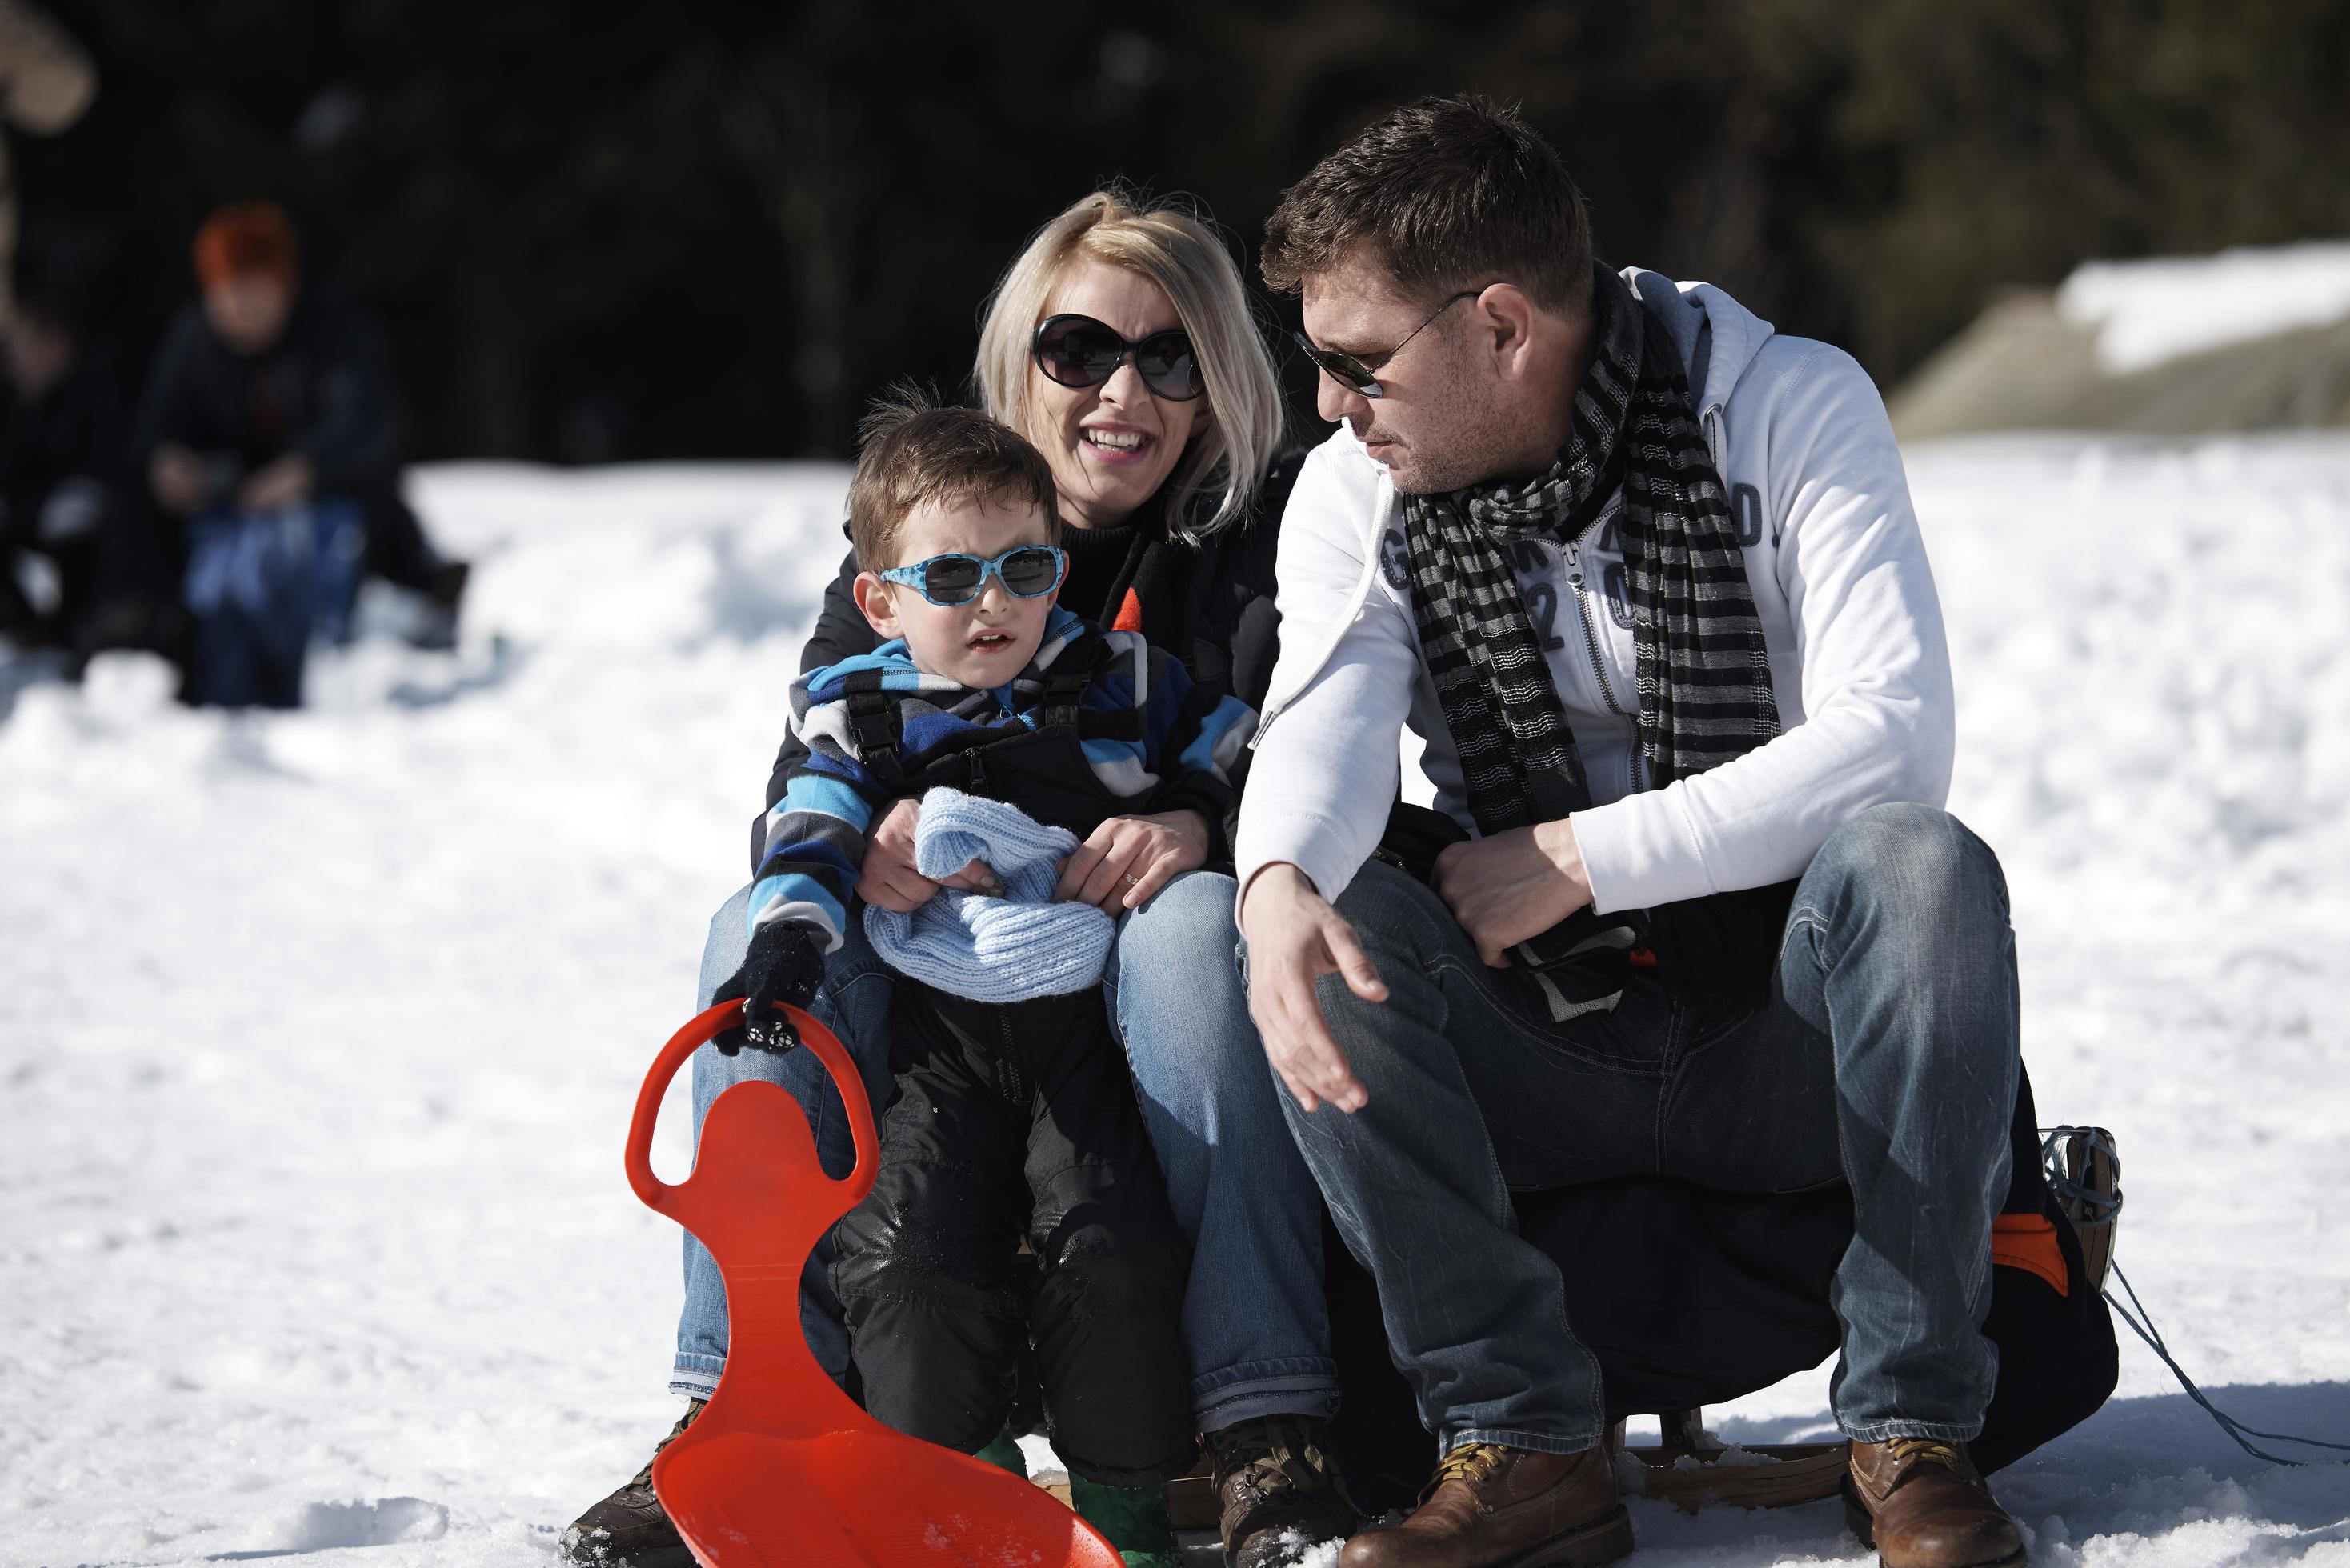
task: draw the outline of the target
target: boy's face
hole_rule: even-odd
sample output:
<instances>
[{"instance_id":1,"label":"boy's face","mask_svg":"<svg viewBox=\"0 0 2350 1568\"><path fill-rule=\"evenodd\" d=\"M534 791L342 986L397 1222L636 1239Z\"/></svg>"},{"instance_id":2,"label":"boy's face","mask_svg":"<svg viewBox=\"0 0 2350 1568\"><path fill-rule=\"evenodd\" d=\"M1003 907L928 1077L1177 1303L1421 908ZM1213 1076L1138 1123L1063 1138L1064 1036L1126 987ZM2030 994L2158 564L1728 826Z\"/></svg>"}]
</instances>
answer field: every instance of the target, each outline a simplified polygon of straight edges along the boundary
<instances>
[{"instance_id":1,"label":"boy's face","mask_svg":"<svg viewBox=\"0 0 2350 1568\"><path fill-rule=\"evenodd\" d=\"M217 337L236 354L250 356L263 354L275 346L286 329L294 304L294 289L288 281L272 273L240 273L218 280L203 290L203 312Z\"/></svg>"},{"instance_id":2,"label":"boy's face","mask_svg":"<svg viewBox=\"0 0 2350 1568\"><path fill-rule=\"evenodd\" d=\"M1024 667L1039 647L1056 591L1028 598L1010 594L998 573L988 572L975 598L958 606L933 605L912 584L888 582L868 570L856 578L855 599L876 632L884 639L903 638L917 668L969 687L992 689L1008 682ZM1032 503L996 499L925 503L908 514L897 533L894 566L911 566L941 554L963 554L989 560L1020 545L1048 545L1053 542L1050 518Z\"/></svg>"}]
</instances>

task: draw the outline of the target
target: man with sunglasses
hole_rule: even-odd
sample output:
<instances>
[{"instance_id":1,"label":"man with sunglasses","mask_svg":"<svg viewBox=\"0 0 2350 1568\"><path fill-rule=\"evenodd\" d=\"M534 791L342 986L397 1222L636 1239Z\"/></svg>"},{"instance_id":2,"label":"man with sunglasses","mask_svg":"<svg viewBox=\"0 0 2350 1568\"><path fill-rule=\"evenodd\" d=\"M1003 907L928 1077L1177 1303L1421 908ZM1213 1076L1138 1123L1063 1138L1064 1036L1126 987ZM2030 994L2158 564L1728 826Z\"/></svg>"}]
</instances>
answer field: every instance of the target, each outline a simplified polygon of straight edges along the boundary
<instances>
[{"instance_id":1,"label":"man with sunglasses","mask_svg":"<svg viewBox=\"0 0 2350 1568\"><path fill-rule=\"evenodd\" d=\"M1846 355L1780 335L1714 287L1596 266L1581 198L1553 150L1510 112L1452 99L1408 105L1371 126L1286 192L1266 231L1267 282L1303 295L1304 347L1319 369L1318 409L1342 426L1307 462L1284 517L1279 567L1283 642L1236 845L1252 1002L1297 1143L1350 1249L1376 1275L1389 1345L1443 1459L1419 1508L1398 1527L1355 1537L1346 1568L1601 1563L1632 1550L1610 1460L1599 1366L1569 1323L1561 1265L1517 1233L1512 1192L1660 1175L1732 1193L1850 1185L1856 1234L1834 1281L1843 1345L1833 1405L1853 1445L1846 1511L1892 1568L1974 1568L2022 1562L2022 1540L1970 1462L1998 1364L1983 1332L2019 1073L2013 950L1996 858L1942 809L1952 760L1952 690L1937 601L1892 436L1874 386ZM1416 851L1389 832L1400 726L1419 732L1442 815Z\"/></svg>"}]
</instances>

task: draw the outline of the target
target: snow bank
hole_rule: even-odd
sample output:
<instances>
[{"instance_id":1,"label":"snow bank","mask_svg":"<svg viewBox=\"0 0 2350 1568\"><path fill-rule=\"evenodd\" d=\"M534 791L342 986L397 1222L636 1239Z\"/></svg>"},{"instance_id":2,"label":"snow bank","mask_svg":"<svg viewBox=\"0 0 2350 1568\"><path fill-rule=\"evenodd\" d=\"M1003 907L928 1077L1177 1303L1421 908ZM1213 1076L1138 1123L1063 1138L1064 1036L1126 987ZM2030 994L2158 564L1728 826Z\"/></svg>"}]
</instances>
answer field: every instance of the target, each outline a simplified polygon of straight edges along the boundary
<instances>
[{"instance_id":1,"label":"snow bank","mask_svg":"<svg viewBox=\"0 0 2350 1568\"><path fill-rule=\"evenodd\" d=\"M662 1388L679 1297L676 1231L634 1202L619 1170L625 1118L649 1054L688 1011L703 924L738 879L799 645L840 547L836 469L648 469L591 475L472 465L419 474L417 495L438 535L480 563L463 648L446 656L369 641L317 670L310 711L241 722L174 709L151 662L102 660L81 691L0 678L0 1564L179 1563L226 1553L323 1553L388 1567L550 1563L559 1526L637 1468L676 1412ZM2163 446L2006 440L1920 450L1912 463L1961 680L1961 762L1954 805L2006 858L2022 955L2027 1035L2043 1115L2116 1127L2131 1199L2119 1255L2189 1365L2253 1426L2343 1435L2350 1424L2350 443L2314 440ZM2272 1469L2231 1448L2132 1341L2118 1398L2085 1428L2001 1478L2043 1565L2350 1563L2350 1471ZM1832 1506L1691 1518L1637 1504L1643 1563L1866 1563ZM1814 1374L1711 1415L1731 1441L1790 1440L1825 1428L1825 1375ZM686 1144L673 1101L655 1163L681 1175Z\"/></svg>"},{"instance_id":2,"label":"snow bank","mask_svg":"<svg viewBox=\"0 0 2350 1568\"><path fill-rule=\"evenodd\" d=\"M2350 317L2350 242L2307 242L2278 247L2233 249L2210 255L2085 263L2068 276L2056 293L2058 310L2066 319L2095 331L2099 362L2112 374L2126 374L2185 356L2303 327L2325 326Z\"/></svg>"}]
</instances>

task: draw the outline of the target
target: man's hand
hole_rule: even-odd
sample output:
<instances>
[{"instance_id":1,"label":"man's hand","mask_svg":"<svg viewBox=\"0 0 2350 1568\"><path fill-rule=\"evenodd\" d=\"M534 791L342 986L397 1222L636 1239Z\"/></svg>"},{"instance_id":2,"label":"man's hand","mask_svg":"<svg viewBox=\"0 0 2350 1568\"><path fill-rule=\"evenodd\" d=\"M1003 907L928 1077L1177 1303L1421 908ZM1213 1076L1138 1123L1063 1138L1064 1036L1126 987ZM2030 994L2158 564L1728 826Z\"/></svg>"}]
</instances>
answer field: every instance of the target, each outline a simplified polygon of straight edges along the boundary
<instances>
[{"instance_id":1,"label":"man's hand","mask_svg":"<svg viewBox=\"0 0 2350 1568\"><path fill-rule=\"evenodd\" d=\"M1593 893L1569 819L1563 819L1452 845L1439 852L1434 864L1434 888L1478 948L1482 959L1489 967L1506 967L1508 948L1548 929L1593 901Z\"/></svg>"},{"instance_id":2,"label":"man's hand","mask_svg":"<svg viewBox=\"0 0 2350 1568\"><path fill-rule=\"evenodd\" d=\"M897 800L870 830L855 892L865 903L900 913L911 913L944 887L983 894L998 894L1002 889L990 867L976 858L961 871L937 882L921 875L915 866L915 833L919 818L919 803L910 796Z\"/></svg>"},{"instance_id":3,"label":"man's hand","mask_svg":"<svg viewBox=\"0 0 2350 1568\"><path fill-rule=\"evenodd\" d=\"M195 453L185 447L173 442L160 443L150 459L149 480L157 504L167 513L181 515L192 514L203 504L206 479L203 462Z\"/></svg>"},{"instance_id":4,"label":"man's hand","mask_svg":"<svg viewBox=\"0 0 2350 1568\"><path fill-rule=\"evenodd\" d=\"M1207 823L1195 810L1184 809L1153 815L1118 816L1104 820L1083 844L1062 862L1054 901L1078 901L1097 907L1113 915L1139 907L1178 875L1204 866L1211 840Z\"/></svg>"},{"instance_id":5,"label":"man's hand","mask_svg":"<svg viewBox=\"0 0 2350 1568\"><path fill-rule=\"evenodd\" d=\"M1248 943L1251 1012L1259 1028L1269 1060L1302 1108L1310 1113L1325 1101L1351 1115L1367 1104L1367 1093L1354 1075L1321 1013L1314 984L1321 974L1340 973L1355 994L1367 1001L1385 1002L1388 990L1361 948L1353 929L1295 865L1278 863L1262 869L1252 880L1242 899L1241 924Z\"/></svg>"}]
</instances>

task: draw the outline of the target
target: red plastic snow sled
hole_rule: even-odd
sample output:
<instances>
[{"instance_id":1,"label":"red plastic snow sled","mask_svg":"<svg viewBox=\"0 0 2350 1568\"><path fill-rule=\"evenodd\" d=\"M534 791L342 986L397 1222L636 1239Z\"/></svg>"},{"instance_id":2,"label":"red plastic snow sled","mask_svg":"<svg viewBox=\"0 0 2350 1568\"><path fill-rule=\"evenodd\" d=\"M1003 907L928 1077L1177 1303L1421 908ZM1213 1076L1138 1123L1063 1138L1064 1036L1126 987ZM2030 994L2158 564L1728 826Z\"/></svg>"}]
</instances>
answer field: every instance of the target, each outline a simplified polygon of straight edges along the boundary
<instances>
[{"instance_id":1,"label":"red plastic snow sled","mask_svg":"<svg viewBox=\"0 0 2350 1568\"><path fill-rule=\"evenodd\" d=\"M662 1048L639 1093L625 1155L629 1180L641 1201L686 1226L712 1252L725 1282L731 1347L721 1382L702 1415L655 1459L654 1490L684 1541L703 1568L961 1568L1014 1563L1041 1568L1123 1568L1120 1557L1098 1533L1046 1492L997 1467L886 1428L851 1402L820 1368L805 1340L799 1318L799 1275L817 1239L870 1190L879 1159L873 1116L858 1075L835 1035L806 1012L785 1010L803 1042L833 1075L846 1106L857 1151L853 1174L837 1182L823 1173L802 1109L780 1085L752 1080L727 1088L707 1112L691 1178L675 1187L658 1180L649 1164L653 1129L665 1087L693 1051L736 1020L742 1003L726 1002L689 1022Z\"/></svg>"}]
</instances>

